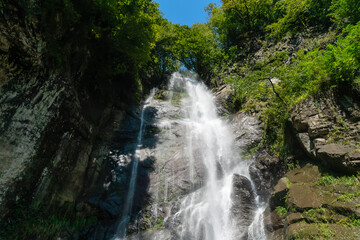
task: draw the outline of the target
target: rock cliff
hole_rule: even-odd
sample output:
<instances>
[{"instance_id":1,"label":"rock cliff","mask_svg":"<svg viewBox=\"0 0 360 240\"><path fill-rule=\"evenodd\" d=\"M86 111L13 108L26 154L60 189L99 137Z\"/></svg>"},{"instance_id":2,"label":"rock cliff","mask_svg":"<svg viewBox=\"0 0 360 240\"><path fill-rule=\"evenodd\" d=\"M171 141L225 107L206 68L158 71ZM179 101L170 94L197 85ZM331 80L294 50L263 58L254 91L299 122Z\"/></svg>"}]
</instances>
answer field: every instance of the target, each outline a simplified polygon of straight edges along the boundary
<instances>
[{"instance_id":1,"label":"rock cliff","mask_svg":"<svg viewBox=\"0 0 360 240\"><path fill-rule=\"evenodd\" d=\"M292 139L293 159L299 163L294 169L286 173L280 180L275 187L270 200L270 207L272 212L268 217L268 228L274 232L273 239L359 239L360 233L357 226L360 218L359 211L360 191L359 178L355 174L359 171L358 140L359 142L358 91L349 89L345 91L331 91L321 96L309 98L296 105L291 112L290 124L288 135Z\"/></svg>"},{"instance_id":2,"label":"rock cliff","mask_svg":"<svg viewBox=\"0 0 360 240\"><path fill-rule=\"evenodd\" d=\"M68 59L64 59L60 66L49 64L48 43L44 38L42 29L38 17L27 14L15 3L8 3L5 8L1 7L0 34L0 192L0 219L5 221L12 212L20 207L27 207L32 206L47 209L62 206L65 210L74 207L75 201L81 194L93 144L99 128L108 118L112 106L111 93L106 82L100 89L89 73L89 54L85 46L80 47L75 44L71 47L79 49ZM74 59L82 60L74 63Z\"/></svg>"}]
</instances>

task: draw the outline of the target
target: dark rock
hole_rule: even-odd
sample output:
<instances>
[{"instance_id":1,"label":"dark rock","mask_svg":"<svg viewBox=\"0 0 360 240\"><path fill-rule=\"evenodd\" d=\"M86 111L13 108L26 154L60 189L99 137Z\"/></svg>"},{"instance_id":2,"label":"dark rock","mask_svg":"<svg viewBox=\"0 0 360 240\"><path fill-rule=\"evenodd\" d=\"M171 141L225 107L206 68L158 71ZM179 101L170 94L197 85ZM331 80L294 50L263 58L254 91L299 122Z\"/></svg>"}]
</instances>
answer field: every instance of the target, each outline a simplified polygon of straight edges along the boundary
<instances>
[{"instance_id":1,"label":"dark rock","mask_svg":"<svg viewBox=\"0 0 360 240\"><path fill-rule=\"evenodd\" d=\"M218 88L214 89L215 97L216 97L216 101L218 108L218 113L221 115L232 113L236 111L235 108L233 101L233 97L234 95L230 85L223 85Z\"/></svg>"},{"instance_id":2,"label":"dark rock","mask_svg":"<svg viewBox=\"0 0 360 240\"><path fill-rule=\"evenodd\" d=\"M277 206L283 206L285 205L286 197L288 193L290 185L290 183L288 179L286 178L281 178L278 183L275 187L270 200L270 207L273 211Z\"/></svg>"},{"instance_id":3,"label":"dark rock","mask_svg":"<svg viewBox=\"0 0 360 240\"><path fill-rule=\"evenodd\" d=\"M359 139L358 122L353 120L358 118L359 107L356 103L356 94L350 91L345 93L340 90L327 91L328 92L322 96L308 98L296 105L291 112L291 123L294 130L293 136L306 154L310 159L314 159L335 171L339 171L345 173L355 173L360 170L360 156L349 156L355 152L355 146Z\"/></svg>"},{"instance_id":4,"label":"dark rock","mask_svg":"<svg viewBox=\"0 0 360 240\"><path fill-rule=\"evenodd\" d=\"M299 133L295 136L297 136L298 140L301 144L302 147L306 153L309 153L309 157L313 158L314 156L315 158L315 154L313 150L314 149L314 145L313 145L312 141L311 141L308 133Z\"/></svg>"},{"instance_id":5,"label":"dark rock","mask_svg":"<svg viewBox=\"0 0 360 240\"><path fill-rule=\"evenodd\" d=\"M349 154L355 150L356 149L352 146L343 145L339 144L328 144L320 147L318 151L317 150L317 155L324 165L336 171L337 171L341 170L345 172L350 172L355 170L350 168L349 168L347 164L347 162L346 155Z\"/></svg>"},{"instance_id":6,"label":"dark rock","mask_svg":"<svg viewBox=\"0 0 360 240\"><path fill-rule=\"evenodd\" d=\"M232 215L237 218L236 221L238 229L242 229L246 231L248 226L252 223L256 209L257 209L254 192L253 191L250 180L243 176L235 174L233 178L233 194L232 192L233 205L231 211ZM238 232L244 232L243 230Z\"/></svg>"},{"instance_id":7,"label":"dark rock","mask_svg":"<svg viewBox=\"0 0 360 240\"><path fill-rule=\"evenodd\" d=\"M284 173L282 163L279 159L272 156L263 148L259 148L254 154L253 159L254 157L254 162L250 165L249 169L250 175L255 185L257 193L260 197L262 202L266 202L270 196L273 188Z\"/></svg>"},{"instance_id":8,"label":"dark rock","mask_svg":"<svg viewBox=\"0 0 360 240\"><path fill-rule=\"evenodd\" d=\"M269 216L264 220L266 229L270 232L273 232L279 229L285 228L284 227L284 221L282 217L275 211L272 211Z\"/></svg>"}]
</instances>

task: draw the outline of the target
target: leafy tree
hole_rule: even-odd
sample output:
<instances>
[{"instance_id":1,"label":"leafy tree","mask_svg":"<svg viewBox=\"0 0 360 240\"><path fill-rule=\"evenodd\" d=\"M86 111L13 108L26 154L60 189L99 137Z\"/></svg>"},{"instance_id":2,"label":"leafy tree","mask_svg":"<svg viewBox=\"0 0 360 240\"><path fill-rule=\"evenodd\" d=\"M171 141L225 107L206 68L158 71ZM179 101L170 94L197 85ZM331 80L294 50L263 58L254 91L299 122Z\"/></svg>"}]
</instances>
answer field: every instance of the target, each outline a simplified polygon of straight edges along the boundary
<instances>
[{"instance_id":1,"label":"leafy tree","mask_svg":"<svg viewBox=\"0 0 360 240\"><path fill-rule=\"evenodd\" d=\"M164 80L165 76L179 70L181 65L178 57L176 53L176 43L178 38L176 30L176 25L174 25L166 19L162 18L158 18L158 23L155 25L156 29L156 42L155 46L152 50L151 55L151 61L148 62L147 66L143 67L142 70L143 79L147 79L146 82L149 85L160 85Z\"/></svg>"},{"instance_id":2,"label":"leafy tree","mask_svg":"<svg viewBox=\"0 0 360 240\"><path fill-rule=\"evenodd\" d=\"M330 8L330 12L329 14L334 22L339 26L342 27L346 26L348 24L356 24L359 20L360 22L360 1L356 0L332 0L332 3Z\"/></svg>"},{"instance_id":3,"label":"leafy tree","mask_svg":"<svg viewBox=\"0 0 360 240\"><path fill-rule=\"evenodd\" d=\"M177 36L177 40L175 46L175 51L177 56L187 69L192 70L198 73L202 79L209 83L214 74L214 69L216 65L220 60L221 52L220 48L219 48L217 39L212 30L209 24L197 23L192 25L192 27L175 25L175 29Z\"/></svg>"},{"instance_id":4,"label":"leafy tree","mask_svg":"<svg viewBox=\"0 0 360 240\"><path fill-rule=\"evenodd\" d=\"M264 33L265 26L271 22L273 17L273 0L222 0L223 4L221 8L217 7L214 5L209 5L207 9L210 15L210 21L220 35L225 49L235 45L241 45L242 41L246 40L254 36Z\"/></svg>"},{"instance_id":5,"label":"leafy tree","mask_svg":"<svg viewBox=\"0 0 360 240\"><path fill-rule=\"evenodd\" d=\"M327 14L331 3L331 1L325 0L282 0L275 3L275 12L279 15L278 20L265 28L270 31L272 36L281 37L285 34L293 32L299 32L308 31L309 27L315 26L319 26L322 28L326 26L329 26L330 22Z\"/></svg>"}]
</instances>

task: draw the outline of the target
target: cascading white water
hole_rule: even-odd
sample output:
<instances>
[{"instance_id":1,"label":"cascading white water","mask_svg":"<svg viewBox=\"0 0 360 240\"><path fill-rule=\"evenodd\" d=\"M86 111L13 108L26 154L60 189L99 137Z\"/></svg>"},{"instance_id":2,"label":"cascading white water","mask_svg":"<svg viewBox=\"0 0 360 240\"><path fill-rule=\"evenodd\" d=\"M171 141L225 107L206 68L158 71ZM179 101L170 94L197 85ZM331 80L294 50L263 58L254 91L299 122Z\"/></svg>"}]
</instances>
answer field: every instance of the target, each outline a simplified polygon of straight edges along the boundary
<instances>
[{"instance_id":1,"label":"cascading white water","mask_svg":"<svg viewBox=\"0 0 360 240\"><path fill-rule=\"evenodd\" d=\"M124 239L126 235L126 230L128 225L131 218L131 212L133 204L137 175L138 166L140 159L140 150L142 146L142 142L144 127L144 114L146 109L151 102L155 95L156 89L153 89L148 97L145 102L141 111L140 118L140 123L139 132L137 138L137 143L135 153L133 159L131 174L129 186L125 203L122 216L119 223L117 228L116 233L113 239L117 240Z\"/></svg>"},{"instance_id":2,"label":"cascading white water","mask_svg":"<svg viewBox=\"0 0 360 240\"><path fill-rule=\"evenodd\" d=\"M190 74L174 73L168 85L169 95L168 101L154 100L154 90L146 101L141 112L141 120L129 187L121 219L117 229L117 233L113 240L125 239L128 225L130 221L135 191L138 163L145 158L140 159L140 150L145 151L142 147L145 109L150 106L155 109L155 123L161 130L158 137L162 140L154 143L155 148L151 151L161 167L157 169L152 179L155 184L150 183L153 202L151 213L155 223L162 222L171 222L168 226L176 236L170 239L193 240L231 240L242 239L247 236L248 240L262 240L266 239L263 222L264 205L258 199L254 185L251 181L249 171L250 160L242 160L239 150L235 147L233 134L227 122L217 115L214 96L203 83L199 82ZM243 216L251 220L242 221L242 216L234 216L234 174L243 176L248 183L247 190L252 191L255 198L249 216ZM177 210L175 214L169 209L164 217L162 212L167 204ZM162 170L174 160L174 167L168 172ZM169 196L175 194L181 195L183 199L175 199ZM161 235L149 239L169 240ZM183 195L177 189L186 191ZM177 170L184 171L177 175ZM145 240L148 238L136 238ZM176 176L181 176L179 180Z\"/></svg>"},{"instance_id":3,"label":"cascading white water","mask_svg":"<svg viewBox=\"0 0 360 240\"><path fill-rule=\"evenodd\" d=\"M190 194L182 200L180 211L174 216L182 219L182 223L178 230L180 239L209 240L225 240L239 239L239 233L235 226L236 224L231 215L233 179L234 174L239 174L245 176L250 179L248 171L249 166L249 162L242 161L240 154L236 149L233 142L234 138L227 123L217 116L215 103L213 96L204 84L197 81L191 77L186 77L176 72L172 77L170 87L183 86L187 96L182 102L182 106L185 116L183 123L186 127L186 153L189 163L189 178L191 183L194 183L195 165L201 163L205 169L205 179L202 187ZM249 239L258 240L266 238L263 228L263 223L262 214L264 210L260 205L257 198L258 209L256 212L254 221L250 226L248 230L248 235Z\"/></svg>"}]
</instances>

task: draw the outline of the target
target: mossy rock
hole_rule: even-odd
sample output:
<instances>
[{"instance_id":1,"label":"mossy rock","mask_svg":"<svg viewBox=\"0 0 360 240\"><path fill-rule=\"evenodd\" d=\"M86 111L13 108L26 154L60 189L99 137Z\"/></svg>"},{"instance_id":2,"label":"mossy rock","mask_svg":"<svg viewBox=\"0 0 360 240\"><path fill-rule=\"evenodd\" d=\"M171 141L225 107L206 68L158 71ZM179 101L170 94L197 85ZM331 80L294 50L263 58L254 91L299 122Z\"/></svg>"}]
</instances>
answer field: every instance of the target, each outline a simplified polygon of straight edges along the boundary
<instances>
[{"instance_id":1,"label":"mossy rock","mask_svg":"<svg viewBox=\"0 0 360 240\"><path fill-rule=\"evenodd\" d=\"M293 240L327 240L331 239L342 240L358 240L360 237L360 230L358 227L345 225L320 223L321 224L309 224L302 222L290 225L287 229L286 239Z\"/></svg>"}]
</instances>

